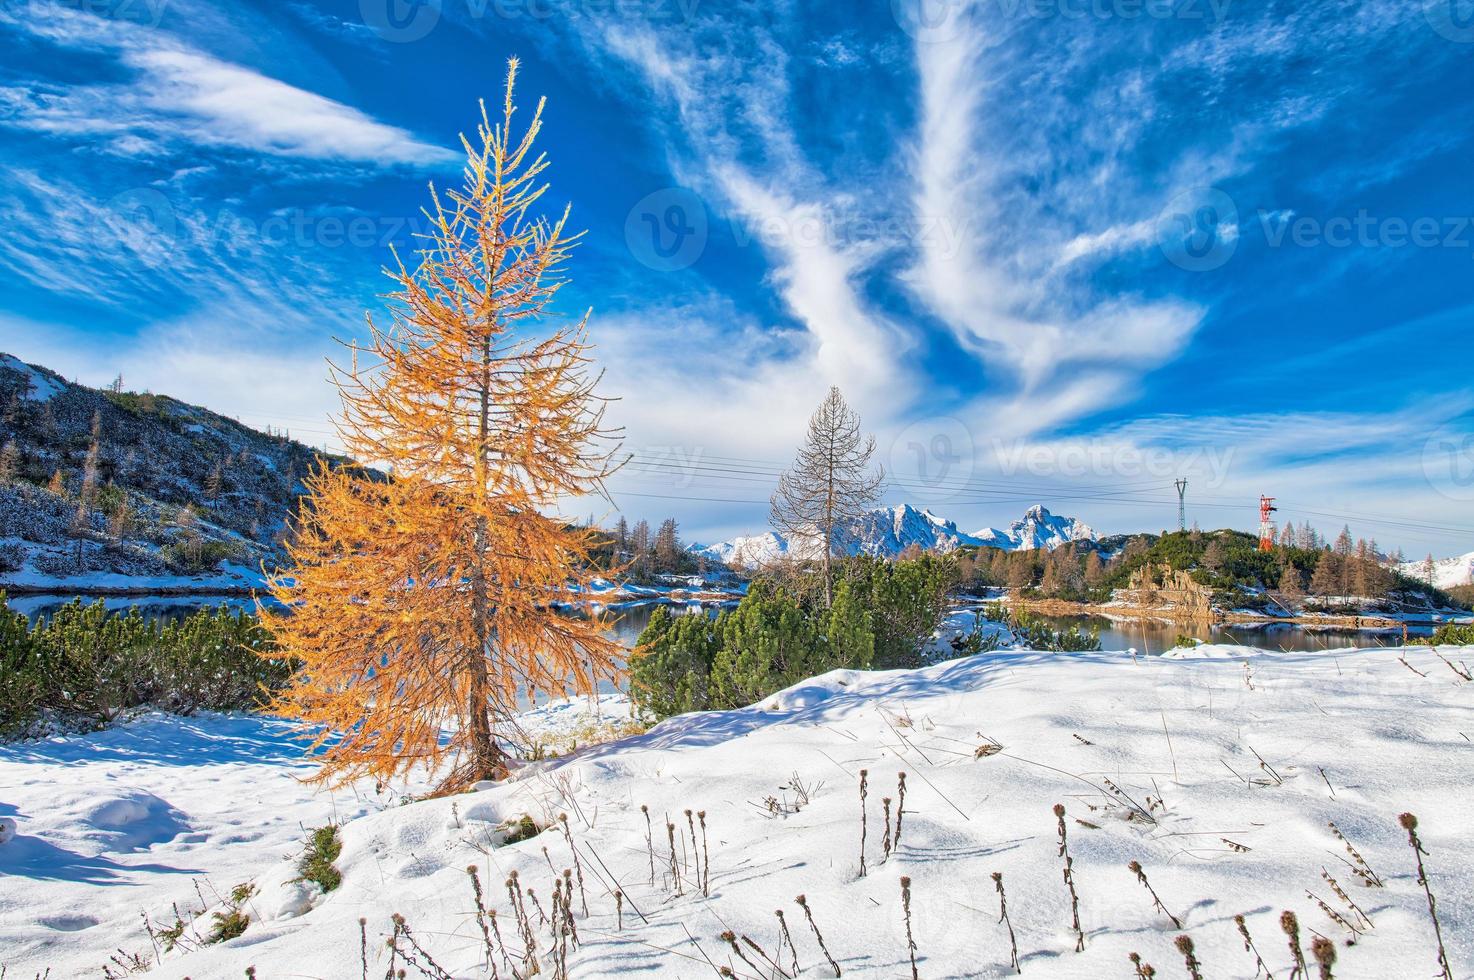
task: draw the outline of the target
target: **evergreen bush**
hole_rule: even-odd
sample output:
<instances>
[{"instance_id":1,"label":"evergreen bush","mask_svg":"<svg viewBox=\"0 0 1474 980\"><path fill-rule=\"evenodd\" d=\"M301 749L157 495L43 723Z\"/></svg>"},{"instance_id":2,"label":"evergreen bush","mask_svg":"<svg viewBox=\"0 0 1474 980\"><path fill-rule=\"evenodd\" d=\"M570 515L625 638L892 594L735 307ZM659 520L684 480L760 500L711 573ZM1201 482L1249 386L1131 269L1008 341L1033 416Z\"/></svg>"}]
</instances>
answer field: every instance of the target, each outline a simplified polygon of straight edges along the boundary
<instances>
[{"instance_id":1,"label":"evergreen bush","mask_svg":"<svg viewBox=\"0 0 1474 980\"><path fill-rule=\"evenodd\" d=\"M693 711L730 709L747 705L809 677L837 669L887 668L920 665L922 647L946 615L948 592L956 582L955 564L943 557L928 555L891 563L869 558L853 559L842 568L832 607L825 609L817 592L798 594L789 585L763 579L753 582L739 606L716 616L671 614L666 606L658 609L641 635L630 663L632 698L645 717L660 718Z\"/></svg>"},{"instance_id":2,"label":"evergreen bush","mask_svg":"<svg viewBox=\"0 0 1474 980\"><path fill-rule=\"evenodd\" d=\"M145 619L136 608L110 614L101 601L87 606L79 599L57 610L48 620L31 625L26 617L9 609L0 591L0 736L25 735L48 715L67 724L106 725L133 708L148 707L186 715L202 710L246 710L261 706L289 677L292 665L259 657L272 640L252 613L227 609L201 610L176 623Z\"/></svg>"}]
</instances>

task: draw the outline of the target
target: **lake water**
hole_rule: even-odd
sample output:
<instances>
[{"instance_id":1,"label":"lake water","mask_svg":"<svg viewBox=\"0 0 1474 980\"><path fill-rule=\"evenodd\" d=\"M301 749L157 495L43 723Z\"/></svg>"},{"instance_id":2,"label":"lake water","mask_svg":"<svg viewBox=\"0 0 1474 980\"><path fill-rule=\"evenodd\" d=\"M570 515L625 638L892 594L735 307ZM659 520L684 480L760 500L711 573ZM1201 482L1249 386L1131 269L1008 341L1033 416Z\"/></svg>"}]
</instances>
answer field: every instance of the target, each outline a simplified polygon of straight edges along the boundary
<instances>
[{"instance_id":1,"label":"lake water","mask_svg":"<svg viewBox=\"0 0 1474 980\"><path fill-rule=\"evenodd\" d=\"M1208 643L1253 646L1270 650L1307 651L1349 647L1395 646L1401 643L1401 631L1392 632L1332 630L1311 630L1288 624L1186 624L1147 620L1114 620L1103 617L1075 616L1040 616L1040 620L1057 629L1071 627L1099 629L1102 650L1134 649L1145 655L1159 654L1176 646L1178 635L1186 635ZM1430 631L1409 630L1412 635L1428 635Z\"/></svg>"},{"instance_id":2,"label":"lake water","mask_svg":"<svg viewBox=\"0 0 1474 980\"><path fill-rule=\"evenodd\" d=\"M1145 655L1157 654L1175 646L1178 635L1187 634L1205 642L1243 645L1290 651L1310 651L1341 647L1395 645L1401 641L1400 633L1308 630L1297 626L1280 624L1264 626L1233 624L1211 624L1187 625L1148 620L1124 621L1082 616L1078 617L1038 617L1055 628L1078 627L1084 629L1099 628L1103 650L1135 649ZM108 609L122 610L137 605L147 618L180 619L202 607L215 608L223 604L233 609L254 607L252 600L235 597L136 597L105 599ZM609 606L605 611L610 623L610 634L626 647L632 647L659 605L656 601ZM68 601L54 596L30 596L10 598L9 606L34 620L49 616ZM666 604L673 613L716 615L720 605ZM1415 635L1426 636L1429 630L1414 631Z\"/></svg>"}]
</instances>

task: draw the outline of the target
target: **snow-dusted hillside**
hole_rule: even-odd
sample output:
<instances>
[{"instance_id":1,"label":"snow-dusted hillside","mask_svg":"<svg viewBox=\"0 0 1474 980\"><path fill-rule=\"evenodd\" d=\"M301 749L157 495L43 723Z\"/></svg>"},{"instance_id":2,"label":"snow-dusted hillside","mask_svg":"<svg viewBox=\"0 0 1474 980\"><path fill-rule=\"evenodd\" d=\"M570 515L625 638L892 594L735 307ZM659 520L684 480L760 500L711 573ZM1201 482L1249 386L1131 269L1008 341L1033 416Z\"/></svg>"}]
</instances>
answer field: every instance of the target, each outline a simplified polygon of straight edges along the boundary
<instances>
[{"instance_id":1,"label":"snow-dusted hillside","mask_svg":"<svg viewBox=\"0 0 1474 980\"><path fill-rule=\"evenodd\" d=\"M257 432L233 420L162 395L110 392L73 384L51 372L0 353L0 451L5 451L8 480L0 479L0 585L72 588L211 588L260 584L260 563L275 554L275 538L297 503L302 481L318 455L312 449L282 437ZM89 466L93 475L89 507L81 507Z\"/></svg>"},{"instance_id":2,"label":"snow-dusted hillside","mask_svg":"<svg viewBox=\"0 0 1474 980\"><path fill-rule=\"evenodd\" d=\"M525 951L506 881L515 872L543 976L554 976L550 927L555 871L574 867L576 943L568 941L569 977L736 978L832 977L824 948L848 977L911 977L900 878L910 878L910 928L921 978L1010 977L1010 925L1026 978L1128 978L1134 951L1165 977L1187 977L1174 937L1191 936L1204 977L1250 979L1257 968L1233 921L1240 914L1272 974L1283 979L1294 969L1279 914L1294 910L1306 948L1317 934L1335 939L1338 978L1426 977L1437 973L1432 925L1399 812L1415 812L1455 978L1474 972L1474 842L1466 818L1470 687L1425 647L1291 654L1206 646L1173 655L994 653L911 672L825 674L744 710L675 718L644 734L529 767L509 782L457 797L410 803L365 786L331 795L311 791L279 722L247 718L149 719L105 733L0 748L0 786L20 836L0 846L0 957L12 976L98 976L110 954L138 954L156 977L237 980L252 966L260 978L385 976L398 913L414 939L397 939L429 975L468 978L509 977ZM250 920L240 938L157 956L139 913L158 926L211 906L184 935L189 947L238 884L256 888L240 909ZM306 828L341 821L341 887L325 895L292 879ZM1084 948L1077 953L1069 893L1061 873L1055 804L1063 804ZM466 868L475 867L501 932L488 957ZM522 843L498 844L497 824L526 814L549 829ZM1332 821L1385 886L1362 885ZM1000 924L993 873L1002 874L1010 921ZM824 939L821 949L795 897L802 895ZM1374 925L1368 926L1322 875L1329 875ZM1164 909L1127 867L1137 860ZM1361 932L1355 938L1321 909L1319 901ZM1474 648L1443 650L1454 662L1474 660ZM749 964L720 937L730 930Z\"/></svg>"},{"instance_id":3,"label":"snow-dusted hillside","mask_svg":"<svg viewBox=\"0 0 1474 980\"><path fill-rule=\"evenodd\" d=\"M931 512L905 504L868 511L860 519L840 529L837 542L842 553L894 557L913 545L924 550L946 553L964 546L984 545L1012 550L1053 548L1070 541L1093 540L1096 533L1080 521L1051 514L1046 508L1036 505L1006 530L987 528L971 534L959 530L956 523ZM753 567L784 557L812 557L823 553L819 541L808 539L790 540L773 531L757 535L744 536L695 550L718 562Z\"/></svg>"},{"instance_id":4,"label":"snow-dusted hillside","mask_svg":"<svg viewBox=\"0 0 1474 980\"><path fill-rule=\"evenodd\" d=\"M1460 556L1439 560L1435 559L1433 569L1433 585L1442 589L1474 584L1474 551ZM1425 560L1402 562L1397 569L1404 574L1419 581L1425 581L1427 572Z\"/></svg>"}]
</instances>

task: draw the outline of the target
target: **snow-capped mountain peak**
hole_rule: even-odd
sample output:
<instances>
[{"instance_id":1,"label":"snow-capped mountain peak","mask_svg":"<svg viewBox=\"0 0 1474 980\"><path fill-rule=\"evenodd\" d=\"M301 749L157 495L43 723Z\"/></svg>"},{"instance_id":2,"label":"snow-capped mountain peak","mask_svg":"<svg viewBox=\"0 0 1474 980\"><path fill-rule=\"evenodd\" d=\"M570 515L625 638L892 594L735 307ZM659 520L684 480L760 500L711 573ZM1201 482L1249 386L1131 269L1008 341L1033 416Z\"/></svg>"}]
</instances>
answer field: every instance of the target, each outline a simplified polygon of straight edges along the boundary
<instances>
[{"instance_id":1,"label":"snow-capped mountain peak","mask_svg":"<svg viewBox=\"0 0 1474 980\"><path fill-rule=\"evenodd\" d=\"M1020 520L1014 521L1007 529L983 528L972 535L982 544L1012 550L1052 549L1070 542L1096 539L1097 535L1092 528L1077 519L1053 514L1044 506L1036 504L1028 509Z\"/></svg>"},{"instance_id":2,"label":"snow-capped mountain peak","mask_svg":"<svg viewBox=\"0 0 1474 980\"><path fill-rule=\"evenodd\" d=\"M1458 586L1474 584L1474 551L1460 556L1434 560L1432 571L1432 583L1436 588L1446 589ZM1427 559L1402 562L1398 569L1404 574L1419 581L1426 581L1428 577Z\"/></svg>"},{"instance_id":3,"label":"snow-capped mountain peak","mask_svg":"<svg viewBox=\"0 0 1474 980\"><path fill-rule=\"evenodd\" d=\"M1095 532L1081 521L1056 515L1037 504L1005 530L987 528L972 534L960 530L955 522L928 510L904 504L872 510L837 531L837 546L842 553L895 557L914 545L923 550L947 553L960 547L984 545L1010 550L1051 549L1067 542L1095 539ZM716 562L750 567L759 566L783 557L817 557L823 549L816 537L789 539L772 531L745 536L694 550Z\"/></svg>"}]
</instances>

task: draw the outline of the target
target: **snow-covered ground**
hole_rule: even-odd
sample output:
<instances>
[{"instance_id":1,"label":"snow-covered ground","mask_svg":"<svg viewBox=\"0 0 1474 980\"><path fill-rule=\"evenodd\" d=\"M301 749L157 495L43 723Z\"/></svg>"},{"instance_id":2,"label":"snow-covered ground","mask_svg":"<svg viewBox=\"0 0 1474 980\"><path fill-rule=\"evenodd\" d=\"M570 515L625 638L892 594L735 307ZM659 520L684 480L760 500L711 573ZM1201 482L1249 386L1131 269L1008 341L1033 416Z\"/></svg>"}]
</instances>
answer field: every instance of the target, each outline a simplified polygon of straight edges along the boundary
<instances>
[{"instance_id":1,"label":"snow-covered ground","mask_svg":"<svg viewBox=\"0 0 1474 980\"><path fill-rule=\"evenodd\" d=\"M17 821L19 837L0 846L0 957L13 977L95 975L118 947L156 962L139 914L160 921L247 882L258 889L242 910L253 919L239 939L163 957L150 976L226 977L361 978L360 917L366 918L368 976L384 976L394 912L448 977L490 977L466 867L477 867L508 944L521 951L504 881L512 871L539 897L524 904L544 954L551 940L536 908L550 909L553 872L574 863L556 816L566 814L585 882L588 916L575 898L580 947L569 952L570 976L710 977L726 966L739 978L779 976L745 943L746 964L719 938L725 930L753 939L788 975L833 976L795 898L801 894L845 976L911 977L899 878L909 876L918 975L926 978L1011 976L1009 941L990 874L1001 871L1024 975L1091 979L1130 976L1133 950L1166 977L1187 976L1173 938L1190 934L1207 978L1250 978L1257 972L1232 919L1240 913L1275 977L1292 974L1280 911L1297 912L1306 949L1317 932L1338 941L1337 978L1425 977L1437 973L1433 932L1399 812L1416 812L1454 977L1474 976L1474 840L1469 821L1474 689L1425 647L1290 654L1204 646L1167 655L994 653L909 672L825 674L744 710L674 718L649 732L527 767L508 783L458 797L410 803L372 788L318 794L296 780L307 772L278 722L243 717L149 718L106 733L0 748L0 813ZM289 882L306 827L343 821L342 886L325 896ZM1052 805L1064 804L1085 950L1077 952ZM589 727L580 705L544 707L528 724L568 735ZM886 859L882 797L898 800L897 773L907 773L901 843ZM553 829L521 843L494 846L496 824L525 813ZM704 811L709 841L709 896L687 824L684 811ZM1333 820L1386 886L1360 884L1328 822ZM1355 942L1314 900L1351 922L1360 921L1322 875L1327 872L1371 921ZM869 770L862 878L860 770ZM1139 860L1166 913L1126 866ZM782 909L797 951L785 946L775 910ZM1474 647L1440 651L1455 661L1474 661ZM600 705L606 719L623 711L617 696ZM611 892L624 894L622 926ZM648 848L644 805L655 821Z\"/></svg>"}]
</instances>

